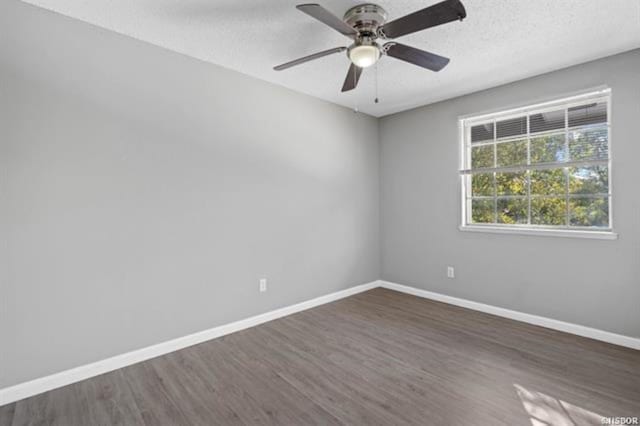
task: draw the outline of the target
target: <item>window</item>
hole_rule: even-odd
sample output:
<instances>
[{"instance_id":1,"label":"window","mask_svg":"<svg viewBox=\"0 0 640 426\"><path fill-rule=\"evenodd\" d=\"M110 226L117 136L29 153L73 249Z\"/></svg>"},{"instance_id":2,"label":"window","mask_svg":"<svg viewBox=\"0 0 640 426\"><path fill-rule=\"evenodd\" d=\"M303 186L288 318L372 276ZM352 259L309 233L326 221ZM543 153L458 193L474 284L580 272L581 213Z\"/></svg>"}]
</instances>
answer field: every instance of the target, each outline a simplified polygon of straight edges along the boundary
<instances>
[{"instance_id":1,"label":"window","mask_svg":"<svg viewBox=\"0 0 640 426\"><path fill-rule=\"evenodd\" d=\"M465 118L460 120L463 148L461 152L462 230L474 230L613 238L611 213L610 152L610 90L601 91L525 108L487 115Z\"/></svg>"}]
</instances>

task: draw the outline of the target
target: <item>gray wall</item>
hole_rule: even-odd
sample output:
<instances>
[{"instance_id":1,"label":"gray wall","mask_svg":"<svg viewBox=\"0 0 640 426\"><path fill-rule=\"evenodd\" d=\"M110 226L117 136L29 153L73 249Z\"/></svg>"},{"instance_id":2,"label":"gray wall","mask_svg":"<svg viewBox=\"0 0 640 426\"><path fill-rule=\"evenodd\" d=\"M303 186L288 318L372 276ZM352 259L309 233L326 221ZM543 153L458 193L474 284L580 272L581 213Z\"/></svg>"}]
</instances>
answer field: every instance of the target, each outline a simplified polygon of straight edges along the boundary
<instances>
[{"instance_id":1,"label":"gray wall","mask_svg":"<svg viewBox=\"0 0 640 426\"><path fill-rule=\"evenodd\" d=\"M637 130L640 119L640 49L462 97L386 117L380 120L381 162L382 279L462 298L593 327L640 338L640 211L638 183L640 179L640 141ZM458 116L504 108L594 87L608 84L612 89L613 210L615 226L620 238L614 241L470 233L458 231L460 215ZM456 278L452 280L446 278L446 265L456 266Z\"/></svg>"},{"instance_id":2,"label":"gray wall","mask_svg":"<svg viewBox=\"0 0 640 426\"><path fill-rule=\"evenodd\" d=\"M0 2L0 253L1 257L0 388L377 279L379 275L379 172L377 120L306 96L11 0ZM258 293L258 278L269 277L269 292Z\"/></svg>"},{"instance_id":3,"label":"gray wall","mask_svg":"<svg viewBox=\"0 0 640 426\"><path fill-rule=\"evenodd\" d=\"M512 309L640 337L640 220L637 184L640 179L640 146L635 130L640 114L640 51L631 52L377 120L49 12L11 0L0 2L0 388L380 278ZM463 233L457 230L459 213L457 117L519 104L604 84L613 88L614 218L620 240L606 241ZM258 277L269 277L269 292L258 294ZM456 280L445 279L446 265L456 266Z\"/></svg>"}]
</instances>

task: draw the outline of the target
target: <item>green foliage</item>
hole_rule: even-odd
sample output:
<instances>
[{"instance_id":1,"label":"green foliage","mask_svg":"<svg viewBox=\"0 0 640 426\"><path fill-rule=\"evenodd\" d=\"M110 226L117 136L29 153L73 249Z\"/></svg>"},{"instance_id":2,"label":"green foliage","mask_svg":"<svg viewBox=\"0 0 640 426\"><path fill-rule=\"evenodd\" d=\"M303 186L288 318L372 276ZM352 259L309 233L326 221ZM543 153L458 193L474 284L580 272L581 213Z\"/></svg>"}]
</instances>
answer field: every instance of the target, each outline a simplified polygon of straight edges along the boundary
<instances>
[{"instance_id":1,"label":"green foliage","mask_svg":"<svg viewBox=\"0 0 640 426\"><path fill-rule=\"evenodd\" d=\"M471 178L471 197L489 197L471 200L473 223L526 224L557 226L605 227L609 225L609 171L607 166L562 167L562 162L606 159L608 150L608 131L606 127L599 126L570 131L568 141L564 132L535 137L530 140L529 154L531 164L556 163L558 167L549 169L520 172L498 172L474 174ZM527 165L527 139L472 147L472 169Z\"/></svg>"},{"instance_id":2,"label":"green foliage","mask_svg":"<svg viewBox=\"0 0 640 426\"><path fill-rule=\"evenodd\" d=\"M472 223L495 223L495 205L493 199L479 199L477 200L472 200Z\"/></svg>"},{"instance_id":3,"label":"green foliage","mask_svg":"<svg viewBox=\"0 0 640 426\"><path fill-rule=\"evenodd\" d=\"M531 195L561 195L565 194L567 189L566 182L566 176L564 168L558 168L560 169L540 170L534 170L530 172L531 186Z\"/></svg>"},{"instance_id":4,"label":"green foliage","mask_svg":"<svg viewBox=\"0 0 640 426\"><path fill-rule=\"evenodd\" d=\"M527 224L528 218L528 202L526 198L519 199L508 198L510 199L502 199L498 198L497 203L498 223L509 224Z\"/></svg>"},{"instance_id":5,"label":"green foliage","mask_svg":"<svg viewBox=\"0 0 640 426\"><path fill-rule=\"evenodd\" d=\"M496 147L497 163L497 167L506 167L520 165L527 165L527 140L518 140L516 141L498 143Z\"/></svg>"},{"instance_id":6,"label":"green foliage","mask_svg":"<svg viewBox=\"0 0 640 426\"><path fill-rule=\"evenodd\" d=\"M519 172L515 173L495 173L496 183L496 192L498 196L503 195L527 195L527 172Z\"/></svg>"},{"instance_id":7,"label":"green foliage","mask_svg":"<svg viewBox=\"0 0 640 426\"><path fill-rule=\"evenodd\" d=\"M494 167L494 145L482 145L484 146L472 147L472 169L486 168L490 168Z\"/></svg>"},{"instance_id":8,"label":"green foliage","mask_svg":"<svg viewBox=\"0 0 640 426\"><path fill-rule=\"evenodd\" d=\"M569 194L606 194L608 191L608 167L604 166L591 166L593 167L568 168L569 178Z\"/></svg>"},{"instance_id":9,"label":"green foliage","mask_svg":"<svg viewBox=\"0 0 640 426\"><path fill-rule=\"evenodd\" d=\"M566 154L565 133L548 135L540 137L535 137L531 139L531 164L561 162L566 160Z\"/></svg>"},{"instance_id":10,"label":"green foliage","mask_svg":"<svg viewBox=\"0 0 640 426\"><path fill-rule=\"evenodd\" d=\"M494 178L494 173L483 173L481 174L476 174L472 176L472 196L493 196L495 191Z\"/></svg>"},{"instance_id":11,"label":"green foliage","mask_svg":"<svg viewBox=\"0 0 640 426\"><path fill-rule=\"evenodd\" d=\"M569 202L570 226L589 226L606 227L609 223L609 206L608 197L606 198L571 198Z\"/></svg>"},{"instance_id":12,"label":"green foliage","mask_svg":"<svg viewBox=\"0 0 640 426\"><path fill-rule=\"evenodd\" d=\"M569 155L571 161L588 160L593 160L606 159L608 150L608 129L605 127L593 127L580 130L574 130L569 133Z\"/></svg>"},{"instance_id":13,"label":"green foliage","mask_svg":"<svg viewBox=\"0 0 640 426\"><path fill-rule=\"evenodd\" d=\"M531 223L537 225L566 225L567 205L566 198L532 198L531 203Z\"/></svg>"}]
</instances>

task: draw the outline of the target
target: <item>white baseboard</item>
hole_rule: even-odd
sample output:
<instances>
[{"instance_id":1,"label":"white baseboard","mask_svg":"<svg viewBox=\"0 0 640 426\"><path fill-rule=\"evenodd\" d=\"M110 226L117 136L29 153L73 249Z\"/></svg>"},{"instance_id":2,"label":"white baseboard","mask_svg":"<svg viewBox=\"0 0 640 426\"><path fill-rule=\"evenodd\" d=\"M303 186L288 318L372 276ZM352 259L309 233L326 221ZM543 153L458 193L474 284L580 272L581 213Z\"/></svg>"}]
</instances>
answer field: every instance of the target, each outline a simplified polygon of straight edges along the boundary
<instances>
[{"instance_id":1,"label":"white baseboard","mask_svg":"<svg viewBox=\"0 0 640 426\"><path fill-rule=\"evenodd\" d=\"M93 377L210 340L318 306L378 287L389 289L470 309L549 328L618 345L640 350L640 339L530 314L520 312L450 296L386 281L374 281L293 305L182 337L71 369L9 387L0 390L0 406Z\"/></svg>"},{"instance_id":2,"label":"white baseboard","mask_svg":"<svg viewBox=\"0 0 640 426\"><path fill-rule=\"evenodd\" d=\"M564 332L634 349L640 350L640 339L575 324L494 306L429 291L386 281L380 281L381 287L437 301L495 315Z\"/></svg>"},{"instance_id":3,"label":"white baseboard","mask_svg":"<svg viewBox=\"0 0 640 426\"><path fill-rule=\"evenodd\" d=\"M380 286L378 280L369 283L360 285L313 299L248 318L164 342L92 363L12 386L0 390L0 406L93 377L197 344L283 317L375 288Z\"/></svg>"}]
</instances>

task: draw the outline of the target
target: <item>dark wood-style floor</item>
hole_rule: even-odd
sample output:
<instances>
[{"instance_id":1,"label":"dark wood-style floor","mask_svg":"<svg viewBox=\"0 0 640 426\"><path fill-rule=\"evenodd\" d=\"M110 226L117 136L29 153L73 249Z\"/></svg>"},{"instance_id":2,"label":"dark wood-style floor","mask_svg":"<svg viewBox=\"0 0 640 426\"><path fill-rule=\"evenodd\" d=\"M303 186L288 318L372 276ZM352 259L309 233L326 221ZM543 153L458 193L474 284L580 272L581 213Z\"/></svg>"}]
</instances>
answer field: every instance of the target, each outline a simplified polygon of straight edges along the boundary
<instances>
[{"instance_id":1,"label":"dark wood-style floor","mask_svg":"<svg viewBox=\"0 0 640 426\"><path fill-rule=\"evenodd\" d=\"M323 424L511 425L600 425L602 416L640 416L640 352L382 289L377 289L335 302L18 402L0 408L0 425L52 424L61 425L102 425Z\"/></svg>"}]
</instances>

